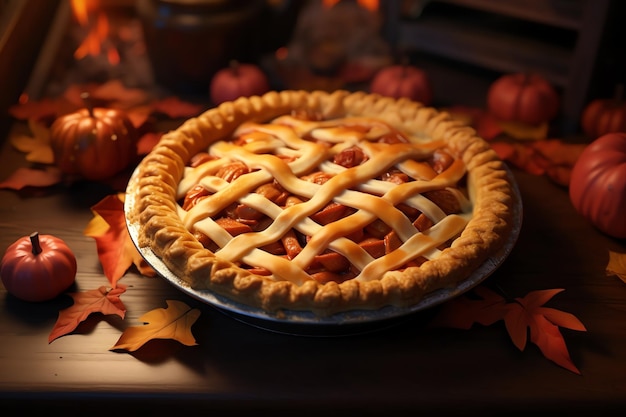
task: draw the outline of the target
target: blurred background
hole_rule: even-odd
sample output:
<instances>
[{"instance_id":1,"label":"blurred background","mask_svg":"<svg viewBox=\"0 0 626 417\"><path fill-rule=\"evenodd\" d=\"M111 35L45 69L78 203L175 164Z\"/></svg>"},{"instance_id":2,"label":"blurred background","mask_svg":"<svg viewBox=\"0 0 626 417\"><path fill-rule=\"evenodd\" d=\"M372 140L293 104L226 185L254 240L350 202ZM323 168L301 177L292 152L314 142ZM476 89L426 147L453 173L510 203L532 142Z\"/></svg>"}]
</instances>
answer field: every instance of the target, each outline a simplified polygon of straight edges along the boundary
<instances>
[{"instance_id":1,"label":"blurred background","mask_svg":"<svg viewBox=\"0 0 626 417\"><path fill-rule=\"evenodd\" d=\"M539 73L557 89L562 99L558 121L569 134L577 132L582 109L593 99L610 97L626 80L625 29L621 21L625 16L626 2L617 0L240 0L4 0L0 2L0 101L3 130L7 124L6 109L26 96L35 99L61 94L69 85L119 79L129 87L180 95L188 100L208 101L209 84L215 73L235 60L256 65L267 75L272 89L294 88L367 90L373 77L379 70L394 64L410 64L427 72L433 93L432 105L484 107L488 88L501 75L518 72Z\"/></svg>"}]
</instances>

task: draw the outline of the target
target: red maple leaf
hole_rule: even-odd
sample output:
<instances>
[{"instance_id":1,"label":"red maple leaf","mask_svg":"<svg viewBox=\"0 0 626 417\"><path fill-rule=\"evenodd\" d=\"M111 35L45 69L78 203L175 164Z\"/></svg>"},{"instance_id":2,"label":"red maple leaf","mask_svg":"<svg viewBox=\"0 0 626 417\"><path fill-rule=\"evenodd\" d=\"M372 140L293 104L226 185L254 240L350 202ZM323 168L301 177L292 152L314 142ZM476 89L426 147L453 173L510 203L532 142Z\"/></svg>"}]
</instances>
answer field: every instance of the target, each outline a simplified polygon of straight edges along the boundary
<instances>
[{"instance_id":1,"label":"red maple leaf","mask_svg":"<svg viewBox=\"0 0 626 417\"><path fill-rule=\"evenodd\" d=\"M115 289L107 289L104 285L97 289L74 293L68 293L74 300L74 305L60 311L58 319L49 336L48 342L50 343L56 339L75 330L81 322L87 319L87 317L93 313L101 313L105 315L110 315L114 314L124 318L126 309L119 296L126 291L126 287L120 284Z\"/></svg>"},{"instance_id":2,"label":"red maple leaf","mask_svg":"<svg viewBox=\"0 0 626 417\"><path fill-rule=\"evenodd\" d=\"M463 296L453 299L442 305L438 314L430 324L437 327L449 327L468 330L475 323L486 325L490 325L500 320L504 320L506 328L515 346L521 350L525 349L529 330L531 342L538 346L542 353L546 358L571 371L580 374L580 372L572 362L564 340L559 330L559 326L573 330L586 331L585 327L573 314L542 306L563 289L557 289L532 291L522 298L517 298L512 302L508 302L498 294L484 287L480 286L473 291L481 298L472 299L467 296Z\"/></svg>"}]
</instances>

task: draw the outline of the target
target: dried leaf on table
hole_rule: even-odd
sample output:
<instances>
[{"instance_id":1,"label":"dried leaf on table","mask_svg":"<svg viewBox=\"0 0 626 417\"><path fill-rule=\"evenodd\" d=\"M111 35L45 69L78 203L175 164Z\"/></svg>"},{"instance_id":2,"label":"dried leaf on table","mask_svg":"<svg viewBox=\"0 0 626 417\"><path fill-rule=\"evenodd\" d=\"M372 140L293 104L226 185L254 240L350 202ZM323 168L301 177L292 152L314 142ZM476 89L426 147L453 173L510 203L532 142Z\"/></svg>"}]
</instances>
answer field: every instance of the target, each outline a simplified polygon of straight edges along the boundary
<instances>
[{"instance_id":1,"label":"dried leaf on table","mask_svg":"<svg viewBox=\"0 0 626 417\"><path fill-rule=\"evenodd\" d=\"M517 167L529 173L536 175L545 175L557 184L568 187L571 176L571 171L581 153L586 145L582 144L575 144L567 143L559 139L548 139L531 142L511 142L499 141L491 143L492 148L497 152L501 159L508 161Z\"/></svg>"},{"instance_id":2,"label":"dried leaf on table","mask_svg":"<svg viewBox=\"0 0 626 417\"><path fill-rule=\"evenodd\" d=\"M432 320L432 325L440 327L449 327L469 330L474 323L489 325L503 319L507 330L514 344L518 349L522 350L526 347L529 330L531 342L538 346L544 356L558 365L580 375L580 372L572 362L564 340L559 330L559 326L572 330L585 331L585 326L573 314L542 306L555 295L564 290L559 289L532 291L522 298L517 298L512 302L506 302L504 298L486 288L479 286L473 290L481 298L473 300L466 295L453 299L442 305L438 315Z\"/></svg>"},{"instance_id":3,"label":"dried leaf on table","mask_svg":"<svg viewBox=\"0 0 626 417\"><path fill-rule=\"evenodd\" d=\"M626 283L626 253L620 253L614 252L609 250L609 262L606 268L606 274L609 276L615 275L621 280Z\"/></svg>"},{"instance_id":4,"label":"dried leaf on table","mask_svg":"<svg viewBox=\"0 0 626 417\"><path fill-rule=\"evenodd\" d=\"M480 286L475 288L474 293L480 297L475 299L467 297L458 297L451 300L443 305L435 318L430 324L435 327L450 327L468 330L476 323L483 325L490 325L504 318L506 311L506 301L503 297L486 287Z\"/></svg>"},{"instance_id":5,"label":"dried leaf on table","mask_svg":"<svg viewBox=\"0 0 626 417\"><path fill-rule=\"evenodd\" d=\"M108 102L110 107L122 109L128 109L139 105L148 103L151 98L146 90L138 88L128 88L119 80L110 80L105 83L100 85L91 92L91 96L97 100L102 100Z\"/></svg>"},{"instance_id":6,"label":"dried leaf on table","mask_svg":"<svg viewBox=\"0 0 626 417\"><path fill-rule=\"evenodd\" d=\"M497 119L490 113L481 108L461 106L455 106L444 110L445 110L455 119L460 121L474 128L479 136L487 141L493 140L504 132Z\"/></svg>"},{"instance_id":7,"label":"dried leaf on table","mask_svg":"<svg viewBox=\"0 0 626 417\"><path fill-rule=\"evenodd\" d=\"M30 162L45 164L54 164L54 155L50 143L50 132L48 128L34 119L29 119L29 128L32 136L18 134L11 137L10 140L14 148L21 152L26 154L25 159Z\"/></svg>"},{"instance_id":8,"label":"dried leaf on table","mask_svg":"<svg viewBox=\"0 0 626 417\"><path fill-rule=\"evenodd\" d=\"M143 135L139 140L137 146L137 151L138 155L147 155L151 151L161 138L163 134L161 133L154 133L150 132Z\"/></svg>"},{"instance_id":9,"label":"dried leaf on table","mask_svg":"<svg viewBox=\"0 0 626 417\"><path fill-rule=\"evenodd\" d=\"M59 316L49 336L48 342L50 343L56 339L75 330L81 322L87 319L87 317L93 313L101 313L104 315L117 315L123 319L125 315L126 309L119 296L126 291L126 287L118 284L118 288L108 289L102 286L97 289L68 294L74 299L74 305L60 311Z\"/></svg>"},{"instance_id":10,"label":"dried leaf on table","mask_svg":"<svg viewBox=\"0 0 626 417\"><path fill-rule=\"evenodd\" d=\"M535 141L547 139L549 125L546 123L542 123L538 125L531 125L524 123L513 121L503 121L501 120L497 122L502 129L503 133L512 138L519 140Z\"/></svg>"},{"instance_id":11,"label":"dried leaf on table","mask_svg":"<svg viewBox=\"0 0 626 417\"><path fill-rule=\"evenodd\" d=\"M200 310L191 308L183 302L174 300L166 300L167 304L167 308L160 308L152 310L140 317L139 320L145 324L141 326L130 327L125 330L115 345L109 350L117 350L136 351L149 341L155 339L173 339L187 346L191 346L198 345L191 331L191 327L200 316Z\"/></svg>"},{"instance_id":12,"label":"dried leaf on table","mask_svg":"<svg viewBox=\"0 0 626 417\"><path fill-rule=\"evenodd\" d=\"M498 142L492 142L491 145L501 159L509 162L513 165L533 175L545 175L545 170L543 164L538 163L534 157L534 153L533 149L525 144L513 142L496 141Z\"/></svg>"},{"instance_id":13,"label":"dried leaf on table","mask_svg":"<svg viewBox=\"0 0 626 417\"><path fill-rule=\"evenodd\" d=\"M171 118L189 118L198 115L203 110L203 106L183 101L177 97L173 96L154 101L152 104L154 111L164 114Z\"/></svg>"},{"instance_id":14,"label":"dried leaf on table","mask_svg":"<svg viewBox=\"0 0 626 417\"><path fill-rule=\"evenodd\" d=\"M61 182L63 178L62 172L57 167L43 167L42 169L34 168L19 168L10 175L10 176L0 183L0 188L19 190L29 186L36 187L45 187L57 184Z\"/></svg>"},{"instance_id":15,"label":"dried leaf on table","mask_svg":"<svg viewBox=\"0 0 626 417\"><path fill-rule=\"evenodd\" d=\"M105 275L114 288L118 285L117 283L125 274L130 267L134 264L142 275L152 277L157 274L146 262L137 250L130 237L126 224L124 212L124 194L120 193L116 195L109 195L91 208L94 216L83 232L87 236L93 237L96 241L99 259ZM106 223L106 228L103 223Z\"/></svg>"},{"instance_id":16,"label":"dried leaf on table","mask_svg":"<svg viewBox=\"0 0 626 417\"><path fill-rule=\"evenodd\" d=\"M525 297L515 299L516 303L510 303L508 311L504 318L506 327L515 345L522 351L525 347L529 328L531 342L538 346L545 357L559 365L575 373L580 374L580 372L572 362L564 340L559 330L559 326L573 330L586 331L585 326L572 314L542 306L555 295L564 289L553 289L529 292Z\"/></svg>"},{"instance_id":17,"label":"dried leaf on table","mask_svg":"<svg viewBox=\"0 0 626 417\"><path fill-rule=\"evenodd\" d=\"M133 126L139 129L149 120L153 110L151 105L144 105L136 106L126 110L126 114Z\"/></svg>"},{"instance_id":18,"label":"dried leaf on table","mask_svg":"<svg viewBox=\"0 0 626 417\"><path fill-rule=\"evenodd\" d=\"M70 112L76 110L76 105L63 98L45 98L33 101L29 100L25 101L25 102L13 105L9 109L9 114L17 119L26 121L31 119L36 120L53 119L59 116Z\"/></svg>"}]
</instances>

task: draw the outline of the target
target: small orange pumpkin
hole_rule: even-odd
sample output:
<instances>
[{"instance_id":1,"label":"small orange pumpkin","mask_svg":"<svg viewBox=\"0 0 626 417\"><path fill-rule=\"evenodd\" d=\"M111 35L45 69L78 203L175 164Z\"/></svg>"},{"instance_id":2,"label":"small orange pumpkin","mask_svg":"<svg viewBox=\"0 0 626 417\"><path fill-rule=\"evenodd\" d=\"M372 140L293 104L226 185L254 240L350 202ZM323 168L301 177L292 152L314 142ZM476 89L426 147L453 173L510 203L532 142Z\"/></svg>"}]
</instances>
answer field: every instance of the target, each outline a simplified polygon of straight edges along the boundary
<instances>
[{"instance_id":1,"label":"small orange pumpkin","mask_svg":"<svg viewBox=\"0 0 626 417\"><path fill-rule=\"evenodd\" d=\"M74 254L63 240L51 235L41 235L35 232L28 236L22 237L8 247L2 259L0 274L3 283L7 291L14 296L25 301L38 302L50 300L58 296L69 288L74 283L77 270L77 262Z\"/></svg>"},{"instance_id":2,"label":"small orange pumpkin","mask_svg":"<svg viewBox=\"0 0 626 417\"><path fill-rule=\"evenodd\" d=\"M62 116L55 120L51 127L50 138L55 163L63 173L74 175L78 175L90 180L101 180L109 178L127 168L137 157L138 132L124 111L117 109L92 108L86 100L87 108Z\"/></svg>"},{"instance_id":3,"label":"small orange pumpkin","mask_svg":"<svg viewBox=\"0 0 626 417\"><path fill-rule=\"evenodd\" d=\"M241 63L233 59L229 66L220 70L212 77L209 89L210 98L212 102L216 106L224 102L235 100L240 97L248 97L256 95L261 95L269 91L270 87L268 78L261 68L253 64Z\"/></svg>"},{"instance_id":4,"label":"small orange pumpkin","mask_svg":"<svg viewBox=\"0 0 626 417\"><path fill-rule=\"evenodd\" d=\"M572 170L569 188L570 200L577 211L605 234L618 238L626 239L626 133L608 133L596 139L583 150Z\"/></svg>"},{"instance_id":5,"label":"small orange pumpkin","mask_svg":"<svg viewBox=\"0 0 626 417\"><path fill-rule=\"evenodd\" d=\"M370 83L370 92L394 98L407 98L421 103L429 106L433 98L433 94L432 89L428 75L424 70L408 64L398 64L385 67L378 71Z\"/></svg>"},{"instance_id":6,"label":"small orange pumpkin","mask_svg":"<svg viewBox=\"0 0 626 417\"><path fill-rule=\"evenodd\" d=\"M548 122L557 115L560 105L560 98L556 90L545 78L538 74L528 73L515 73L503 75L492 83L487 93L487 106L492 115L503 121L513 121L531 125L537 125Z\"/></svg>"},{"instance_id":7,"label":"small orange pumpkin","mask_svg":"<svg viewBox=\"0 0 626 417\"><path fill-rule=\"evenodd\" d=\"M607 133L622 132L626 132L626 102L623 97L624 89L623 83L616 87L615 96L611 99L596 99L591 101L583 110L581 121L581 126L585 134L590 138L597 138Z\"/></svg>"}]
</instances>

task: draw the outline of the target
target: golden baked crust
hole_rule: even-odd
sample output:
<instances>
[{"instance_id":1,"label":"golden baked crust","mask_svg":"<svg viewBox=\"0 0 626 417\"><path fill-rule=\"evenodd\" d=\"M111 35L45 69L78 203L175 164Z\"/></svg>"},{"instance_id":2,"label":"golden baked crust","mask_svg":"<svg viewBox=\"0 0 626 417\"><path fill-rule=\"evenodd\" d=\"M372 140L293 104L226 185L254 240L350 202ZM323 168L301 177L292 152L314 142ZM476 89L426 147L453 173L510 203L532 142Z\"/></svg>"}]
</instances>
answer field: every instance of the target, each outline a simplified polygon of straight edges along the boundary
<instances>
[{"instance_id":1,"label":"golden baked crust","mask_svg":"<svg viewBox=\"0 0 626 417\"><path fill-rule=\"evenodd\" d=\"M452 119L449 115L404 99L398 100L361 92L284 91L267 93L261 97L242 98L221 105L185 122L181 127L164 135L156 147L139 165L127 189L135 202L129 214L129 221L138 224L138 246L149 248L172 272L197 290L208 290L269 312L285 309L311 311L319 315L358 309L375 309L388 305L409 306L419 302L427 294L438 289L454 286L467 277L489 257L498 251L511 234L514 196L512 184L504 165L486 142L476 136L474 130ZM199 242L196 227L208 234L215 223L210 217L215 210L207 205L185 210L181 208L181 196L191 185L181 186L193 156L206 151L215 143L216 153L228 152L229 147L222 144L250 123L263 127L280 117L295 113L317 114L322 121L356 119L381 123L404 133L412 142L409 148L401 144L395 151L415 154L407 160L421 159L441 147L458 161L454 173L462 166L462 178L450 180L451 172L436 177L445 187L462 189L467 201L461 213L440 216L435 222L449 222L456 225L439 227L454 236L442 236L436 242L424 243L430 231L398 230L405 249L416 248L426 259L419 265L404 260L396 261L392 269L359 264L359 269L368 268L366 273L355 273L356 277L339 281L320 282L300 272L297 278L279 272L259 276L254 269L244 267L242 258L220 249L213 252ZM389 207L390 216L366 208L368 203L357 203L366 197L347 197L342 185L333 184L322 206L341 194L343 203L352 198L354 209L364 219L373 214L385 217L386 222L407 223L393 206L404 201L397 195L392 195L378 207ZM249 242L258 237L226 235L225 243L244 243L234 250L247 253L249 260L254 252L267 262L268 253L249 247ZM331 248L340 252L355 245L345 239ZM422 191L429 189L429 180L413 181L413 186ZM217 181L214 191L235 186L236 180L227 184ZM280 227L283 217L273 232L284 234L290 227ZM350 172L358 177L371 175L359 168ZM378 146L372 144L368 154L373 162ZM359 187L348 182L344 185L352 191ZM317 233L322 228L308 220ZM321 247L327 249L331 239L326 239ZM320 186L318 192L327 194L329 190ZM387 159L394 153L381 151ZM263 171L262 161L255 171ZM302 198L313 200L313 193ZM209 226L197 226L204 220Z\"/></svg>"}]
</instances>

